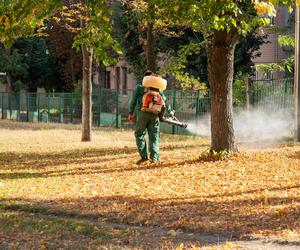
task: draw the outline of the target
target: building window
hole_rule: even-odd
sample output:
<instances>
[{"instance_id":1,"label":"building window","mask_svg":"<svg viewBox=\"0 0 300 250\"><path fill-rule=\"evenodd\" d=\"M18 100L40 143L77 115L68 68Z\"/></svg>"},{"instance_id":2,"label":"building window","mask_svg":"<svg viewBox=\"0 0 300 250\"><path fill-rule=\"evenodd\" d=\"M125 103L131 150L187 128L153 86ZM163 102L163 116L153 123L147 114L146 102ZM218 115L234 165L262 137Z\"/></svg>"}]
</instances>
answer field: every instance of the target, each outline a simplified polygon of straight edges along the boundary
<instances>
[{"instance_id":1,"label":"building window","mask_svg":"<svg viewBox=\"0 0 300 250\"><path fill-rule=\"evenodd\" d=\"M270 72L264 72L263 75L263 80L272 80L273 77L272 72L268 71Z\"/></svg>"},{"instance_id":2,"label":"building window","mask_svg":"<svg viewBox=\"0 0 300 250\"><path fill-rule=\"evenodd\" d=\"M122 84L122 92L125 96L127 93L128 84L127 75L127 69L126 67L122 67L122 75L123 73L122 81L123 79Z\"/></svg>"},{"instance_id":3,"label":"building window","mask_svg":"<svg viewBox=\"0 0 300 250\"><path fill-rule=\"evenodd\" d=\"M105 86L103 87L110 89L111 87L111 86L110 71L106 71L105 74Z\"/></svg>"},{"instance_id":4,"label":"building window","mask_svg":"<svg viewBox=\"0 0 300 250\"><path fill-rule=\"evenodd\" d=\"M259 73L260 72L256 71L252 74L251 78L254 82L255 81L259 80Z\"/></svg>"},{"instance_id":5,"label":"building window","mask_svg":"<svg viewBox=\"0 0 300 250\"><path fill-rule=\"evenodd\" d=\"M116 67L116 89L120 89L120 67Z\"/></svg>"},{"instance_id":6,"label":"building window","mask_svg":"<svg viewBox=\"0 0 300 250\"><path fill-rule=\"evenodd\" d=\"M295 8L292 9L294 10L290 13L288 9L289 8L285 8L285 17L284 22L285 20L285 25L289 25L290 20L291 22L292 17L296 16L295 15Z\"/></svg>"}]
</instances>

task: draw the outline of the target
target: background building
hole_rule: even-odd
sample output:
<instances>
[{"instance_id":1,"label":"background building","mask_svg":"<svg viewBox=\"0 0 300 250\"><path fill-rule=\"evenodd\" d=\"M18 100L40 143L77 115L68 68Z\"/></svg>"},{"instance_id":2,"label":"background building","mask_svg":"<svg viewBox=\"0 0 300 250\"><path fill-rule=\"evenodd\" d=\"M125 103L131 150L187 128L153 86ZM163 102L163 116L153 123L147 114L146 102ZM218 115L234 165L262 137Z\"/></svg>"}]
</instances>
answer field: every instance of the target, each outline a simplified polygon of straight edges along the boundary
<instances>
[{"instance_id":1,"label":"background building","mask_svg":"<svg viewBox=\"0 0 300 250\"><path fill-rule=\"evenodd\" d=\"M278 63L287 58L288 56L284 49L279 45L278 40L279 35L285 34L289 30L288 23L291 15L286 7L276 7L277 13L276 17L270 17L270 23L272 26L272 28L266 28L261 31L268 35L268 38L266 39L266 43L262 45L260 49L261 55L253 60L254 64L265 64ZM283 78L285 74L284 72L273 72L265 73L260 71L255 73L255 80L266 80Z\"/></svg>"}]
</instances>

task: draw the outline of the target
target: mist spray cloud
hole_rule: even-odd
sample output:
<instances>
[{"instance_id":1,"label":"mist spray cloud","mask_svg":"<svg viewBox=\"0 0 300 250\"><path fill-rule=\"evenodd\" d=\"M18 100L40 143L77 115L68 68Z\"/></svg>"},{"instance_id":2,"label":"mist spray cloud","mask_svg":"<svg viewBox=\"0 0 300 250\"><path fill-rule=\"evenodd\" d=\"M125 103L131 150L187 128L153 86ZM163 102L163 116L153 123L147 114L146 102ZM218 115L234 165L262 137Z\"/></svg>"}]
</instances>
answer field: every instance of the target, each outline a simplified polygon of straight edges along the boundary
<instances>
[{"instance_id":1,"label":"mist spray cloud","mask_svg":"<svg viewBox=\"0 0 300 250\"><path fill-rule=\"evenodd\" d=\"M273 110L271 113L269 108L269 111L257 109L251 109L253 110L239 112L234 114L234 126L235 136L238 142L245 142L247 143L256 142L256 143L265 141L272 142L276 142L280 141L284 137L291 135L293 128L293 116L291 110L289 109ZM193 134L201 136L211 136L210 114L207 114L199 119L189 122L188 130Z\"/></svg>"}]
</instances>

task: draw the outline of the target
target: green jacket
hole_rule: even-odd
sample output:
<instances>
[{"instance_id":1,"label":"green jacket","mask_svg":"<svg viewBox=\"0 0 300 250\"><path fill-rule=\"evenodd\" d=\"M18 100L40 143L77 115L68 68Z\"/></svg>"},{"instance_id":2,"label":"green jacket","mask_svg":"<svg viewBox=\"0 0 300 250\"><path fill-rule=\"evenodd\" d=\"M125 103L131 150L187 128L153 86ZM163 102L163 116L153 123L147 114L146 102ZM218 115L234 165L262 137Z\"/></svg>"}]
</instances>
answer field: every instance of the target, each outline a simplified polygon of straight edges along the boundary
<instances>
[{"instance_id":1,"label":"green jacket","mask_svg":"<svg viewBox=\"0 0 300 250\"><path fill-rule=\"evenodd\" d=\"M129 114L134 114L135 112L136 116L141 110L142 106L142 99L145 92L144 90L145 88L141 85L137 85L133 91L132 95L129 102L129 110L128 108ZM160 94L166 104L166 111L170 113L171 109L170 105L166 103L166 96L162 93L164 92L160 92Z\"/></svg>"}]
</instances>

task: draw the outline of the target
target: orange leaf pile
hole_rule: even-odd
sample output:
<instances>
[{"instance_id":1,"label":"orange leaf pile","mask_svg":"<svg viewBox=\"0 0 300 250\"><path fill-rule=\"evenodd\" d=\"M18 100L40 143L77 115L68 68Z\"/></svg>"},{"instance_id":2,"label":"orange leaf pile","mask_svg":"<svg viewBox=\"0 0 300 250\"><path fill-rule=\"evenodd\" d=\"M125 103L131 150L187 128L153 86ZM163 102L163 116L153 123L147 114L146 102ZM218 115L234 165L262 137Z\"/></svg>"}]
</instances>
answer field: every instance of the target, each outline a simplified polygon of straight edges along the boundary
<instances>
[{"instance_id":1,"label":"orange leaf pile","mask_svg":"<svg viewBox=\"0 0 300 250\"><path fill-rule=\"evenodd\" d=\"M82 214L91 214L99 220L138 225L166 227L170 230L182 230L192 232L231 234L238 238L248 235L272 235L277 237L299 239L300 227L300 145L276 146L258 149L244 148L224 161L200 161L198 155L210 145L203 138L162 136L161 141L161 163L157 164L146 163L137 167L134 163L138 158L134 143L133 131L95 130L93 142L87 144L79 143L80 131L75 129L61 128L51 128L40 130L22 129L18 128L14 130L1 129L0 138L1 159L0 176L0 198L22 204L37 205L59 210L72 211Z\"/></svg>"}]
</instances>

